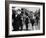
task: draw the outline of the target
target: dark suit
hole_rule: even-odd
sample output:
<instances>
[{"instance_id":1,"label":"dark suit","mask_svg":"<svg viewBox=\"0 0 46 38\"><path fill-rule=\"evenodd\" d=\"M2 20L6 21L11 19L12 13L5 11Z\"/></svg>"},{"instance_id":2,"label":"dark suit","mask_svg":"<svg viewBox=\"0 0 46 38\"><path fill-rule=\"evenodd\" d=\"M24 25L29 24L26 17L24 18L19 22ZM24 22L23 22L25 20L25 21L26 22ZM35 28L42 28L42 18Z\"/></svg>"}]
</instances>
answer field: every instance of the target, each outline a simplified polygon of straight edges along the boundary
<instances>
[{"instance_id":1,"label":"dark suit","mask_svg":"<svg viewBox=\"0 0 46 38\"><path fill-rule=\"evenodd\" d=\"M12 19L14 20L12 24L13 28L13 31L17 31L18 30L17 21L17 17L14 16L16 15L15 12L16 14L15 10L12 10L13 14L12 15Z\"/></svg>"},{"instance_id":2,"label":"dark suit","mask_svg":"<svg viewBox=\"0 0 46 38\"><path fill-rule=\"evenodd\" d=\"M28 18L26 18L25 22L26 26L26 30L28 30Z\"/></svg>"},{"instance_id":3,"label":"dark suit","mask_svg":"<svg viewBox=\"0 0 46 38\"><path fill-rule=\"evenodd\" d=\"M32 26L33 26L35 22L34 19L30 19Z\"/></svg>"},{"instance_id":4,"label":"dark suit","mask_svg":"<svg viewBox=\"0 0 46 38\"><path fill-rule=\"evenodd\" d=\"M21 31L22 29L22 24L21 15L19 15L17 16L18 26L21 27Z\"/></svg>"},{"instance_id":5,"label":"dark suit","mask_svg":"<svg viewBox=\"0 0 46 38\"><path fill-rule=\"evenodd\" d=\"M18 31L19 29L20 23L20 19L21 21L19 14L16 18L15 16L16 14L14 13L17 13L13 10L12 9L13 14L12 15L12 19L14 20L12 24L13 28L13 31Z\"/></svg>"},{"instance_id":6,"label":"dark suit","mask_svg":"<svg viewBox=\"0 0 46 38\"><path fill-rule=\"evenodd\" d=\"M38 25L39 18L40 17L36 16L37 23Z\"/></svg>"}]
</instances>

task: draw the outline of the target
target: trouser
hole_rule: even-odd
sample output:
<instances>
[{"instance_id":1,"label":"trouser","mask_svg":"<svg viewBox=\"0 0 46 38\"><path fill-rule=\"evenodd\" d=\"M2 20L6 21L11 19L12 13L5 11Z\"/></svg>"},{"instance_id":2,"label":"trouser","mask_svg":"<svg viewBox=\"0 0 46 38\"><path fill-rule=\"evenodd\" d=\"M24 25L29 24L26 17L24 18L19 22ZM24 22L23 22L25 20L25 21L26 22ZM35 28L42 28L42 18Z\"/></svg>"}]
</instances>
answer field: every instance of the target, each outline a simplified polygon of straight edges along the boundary
<instances>
[{"instance_id":1,"label":"trouser","mask_svg":"<svg viewBox=\"0 0 46 38\"><path fill-rule=\"evenodd\" d=\"M18 31L19 30L19 26L18 25L14 25L13 23L13 31Z\"/></svg>"},{"instance_id":2,"label":"trouser","mask_svg":"<svg viewBox=\"0 0 46 38\"><path fill-rule=\"evenodd\" d=\"M26 30L28 30L28 24L26 24Z\"/></svg>"}]
</instances>

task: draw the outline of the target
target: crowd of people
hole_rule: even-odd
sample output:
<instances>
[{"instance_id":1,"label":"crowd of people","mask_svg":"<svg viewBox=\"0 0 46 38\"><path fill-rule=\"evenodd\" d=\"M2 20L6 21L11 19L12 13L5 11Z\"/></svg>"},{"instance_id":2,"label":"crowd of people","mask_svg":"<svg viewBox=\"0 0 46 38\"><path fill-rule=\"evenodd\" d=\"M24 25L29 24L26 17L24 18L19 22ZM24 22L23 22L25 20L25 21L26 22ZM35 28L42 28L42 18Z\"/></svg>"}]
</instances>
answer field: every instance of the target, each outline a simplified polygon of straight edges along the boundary
<instances>
[{"instance_id":1,"label":"crowd of people","mask_svg":"<svg viewBox=\"0 0 46 38\"><path fill-rule=\"evenodd\" d=\"M36 28L37 30L38 27L36 26L40 25L40 8L37 12L37 9L34 14L33 11L30 11L24 8L18 9L15 10L13 7L12 12L12 18L13 22L12 20L13 31L17 31L28 30L32 30ZM35 27L34 28L34 26L35 26Z\"/></svg>"}]
</instances>

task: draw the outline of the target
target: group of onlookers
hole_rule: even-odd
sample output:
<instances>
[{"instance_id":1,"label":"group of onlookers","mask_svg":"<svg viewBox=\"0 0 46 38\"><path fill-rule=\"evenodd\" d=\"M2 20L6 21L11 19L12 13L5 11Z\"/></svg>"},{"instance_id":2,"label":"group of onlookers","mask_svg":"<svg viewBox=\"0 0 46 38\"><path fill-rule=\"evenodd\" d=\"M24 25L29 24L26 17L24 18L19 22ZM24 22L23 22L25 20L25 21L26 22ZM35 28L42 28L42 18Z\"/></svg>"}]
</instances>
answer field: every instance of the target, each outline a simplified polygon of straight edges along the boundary
<instances>
[{"instance_id":1,"label":"group of onlookers","mask_svg":"<svg viewBox=\"0 0 46 38\"><path fill-rule=\"evenodd\" d=\"M17 31L28 30L32 30L35 24L36 25L38 26L38 24L40 20L39 16L37 14L35 17L35 14L33 19L33 16L29 16L29 14L25 12L22 11L25 9L22 8L21 10L17 10L18 12L21 11L21 13L20 14L16 14L18 13L14 10L12 10L12 17L13 23L12 21L13 31ZM25 30L24 28L25 26ZM31 14L30 13L30 15L31 15Z\"/></svg>"}]
</instances>

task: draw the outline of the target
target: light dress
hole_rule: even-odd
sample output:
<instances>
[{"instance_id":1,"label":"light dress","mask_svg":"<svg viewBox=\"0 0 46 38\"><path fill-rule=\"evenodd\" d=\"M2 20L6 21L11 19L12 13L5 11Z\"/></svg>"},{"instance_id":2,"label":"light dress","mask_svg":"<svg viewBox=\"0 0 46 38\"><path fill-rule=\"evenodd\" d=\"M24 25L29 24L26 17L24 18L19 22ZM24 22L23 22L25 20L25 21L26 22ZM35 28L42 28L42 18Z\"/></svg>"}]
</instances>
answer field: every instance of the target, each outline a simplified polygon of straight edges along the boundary
<instances>
[{"instance_id":1,"label":"light dress","mask_svg":"<svg viewBox=\"0 0 46 38\"><path fill-rule=\"evenodd\" d=\"M32 24L30 23L28 23L28 29L31 30L32 30Z\"/></svg>"},{"instance_id":2,"label":"light dress","mask_svg":"<svg viewBox=\"0 0 46 38\"><path fill-rule=\"evenodd\" d=\"M34 23L33 28L33 30L38 30L38 26L37 23Z\"/></svg>"}]
</instances>

